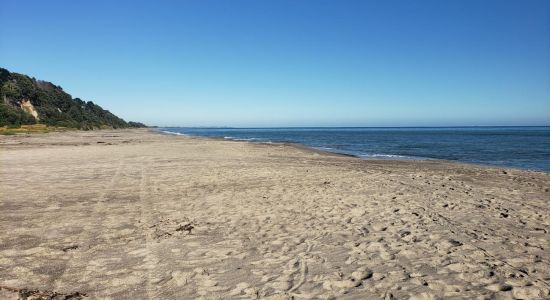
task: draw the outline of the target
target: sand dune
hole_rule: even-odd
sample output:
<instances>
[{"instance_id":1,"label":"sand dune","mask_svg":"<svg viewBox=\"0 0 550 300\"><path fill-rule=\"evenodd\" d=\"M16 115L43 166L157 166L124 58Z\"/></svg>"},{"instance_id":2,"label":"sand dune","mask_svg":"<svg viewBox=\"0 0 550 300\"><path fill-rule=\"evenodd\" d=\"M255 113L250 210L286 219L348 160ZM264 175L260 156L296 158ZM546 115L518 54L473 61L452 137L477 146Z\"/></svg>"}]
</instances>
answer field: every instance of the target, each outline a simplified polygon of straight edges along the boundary
<instances>
[{"instance_id":1,"label":"sand dune","mask_svg":"<svg viewBox=\"0 0 550 300\"><path fill-rule=\"evenodd\" d=\"M332 299L423 299L456 298L539 299L550 298L550 174L440 162L366 161L350 157L327 154L289 145L266 145L164 135L144 130L55 133L42 135L0 137L0 299L16 299L21 295L67 296L108 299Z\"/></svg>"}]
</instances>

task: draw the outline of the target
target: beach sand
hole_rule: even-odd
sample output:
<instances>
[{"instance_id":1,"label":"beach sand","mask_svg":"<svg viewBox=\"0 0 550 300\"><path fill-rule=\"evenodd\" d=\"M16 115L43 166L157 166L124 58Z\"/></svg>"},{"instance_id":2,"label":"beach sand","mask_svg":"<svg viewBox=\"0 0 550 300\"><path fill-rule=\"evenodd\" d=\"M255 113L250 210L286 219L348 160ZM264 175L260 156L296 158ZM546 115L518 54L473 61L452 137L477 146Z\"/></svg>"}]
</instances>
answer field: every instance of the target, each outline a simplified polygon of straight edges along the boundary
<instances>
[{"instance_id":1,"label":"beach sand","mask_svg":"<svg viewBox=\"0 0 550 300\"><path fill-rule=\"evenodd\" d=\"M436 161L399 161L367 160L315 151L290 145L276 144L271 145L165 135L144 129L0 136L0 299L16 299L21 295L52 295L91 299L259 299L422 299L455 298L537 299L550 298L550 174Z\"/></svg>"}]
</instances>

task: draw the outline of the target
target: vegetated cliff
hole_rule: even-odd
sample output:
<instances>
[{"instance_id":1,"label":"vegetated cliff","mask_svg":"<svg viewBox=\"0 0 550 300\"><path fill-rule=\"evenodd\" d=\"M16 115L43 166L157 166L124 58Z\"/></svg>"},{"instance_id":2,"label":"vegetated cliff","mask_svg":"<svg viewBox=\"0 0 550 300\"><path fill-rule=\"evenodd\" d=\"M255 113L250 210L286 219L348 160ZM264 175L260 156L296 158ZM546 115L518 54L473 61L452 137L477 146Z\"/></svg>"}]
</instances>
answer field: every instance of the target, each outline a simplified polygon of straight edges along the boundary
<instances>
[{"instance_id":1,"label":"vegetated cliff","mask_svg":"<svg viewBox=\"0 0 550 300\"><path fill-rule=\"evenodd\" d=\"M90 101L86 102L78 98L73 98L60 87L49 82L40 80L21 74L10 72L4 68L0 68L0 126L17 127L28 124L44 124L50 126L76 128L85 130L105 128L116 128L147 127L143 124L138 122L127 122L108 111Z\"/></svg>"}]
</instances>

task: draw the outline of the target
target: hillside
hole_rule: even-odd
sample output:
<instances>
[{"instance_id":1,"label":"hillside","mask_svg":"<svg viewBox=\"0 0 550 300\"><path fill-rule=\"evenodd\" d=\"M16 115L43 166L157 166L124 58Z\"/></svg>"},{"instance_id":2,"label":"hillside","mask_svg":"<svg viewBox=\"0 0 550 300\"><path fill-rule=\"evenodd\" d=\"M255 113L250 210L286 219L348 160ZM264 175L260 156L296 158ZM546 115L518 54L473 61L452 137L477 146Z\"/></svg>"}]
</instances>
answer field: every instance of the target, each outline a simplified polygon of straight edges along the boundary
<instances>
[{"instance_id":1,"label":"hillside","mask_svg":"<svg viewBox=\"0 0 550 300\"><path fill-rule=\"evenodd\" d=\"M108 111L90 101L84 101L78 98L73 98L60 87L49 82L40 80L21 74L10 72L4 68L0 68L0 126L18 127L22 125L35 124L44 124L50 126L76 128L86 130L105 128L118 128L145 127L143 123L133 122L127 122Z\"/></svg>"}]
</instances>

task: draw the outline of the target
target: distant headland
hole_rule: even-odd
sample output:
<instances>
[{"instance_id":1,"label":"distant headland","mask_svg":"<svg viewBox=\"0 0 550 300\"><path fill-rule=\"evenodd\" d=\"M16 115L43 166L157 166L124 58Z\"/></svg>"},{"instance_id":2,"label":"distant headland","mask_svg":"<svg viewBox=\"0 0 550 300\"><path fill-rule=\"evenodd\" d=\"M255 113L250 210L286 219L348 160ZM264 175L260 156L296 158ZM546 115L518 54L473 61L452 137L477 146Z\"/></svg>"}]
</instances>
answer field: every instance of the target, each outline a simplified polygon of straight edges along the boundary
<instances>
[{"instance_id":1,"label":"distant headland","mask_svg":"<svg viewBox=\"0 0 550 300\"><path fill-rule=\"evenodd\" d=\"M90 101L85 101L78 98L73 98L59 86L47 81L40 80L21 74L12 72L0 67L0 127L8 128L33 127L27 125L36 125L42 127L70 128L84 130L146 127L144 123L134 122L128 122Z\"/></svg>"}]
</instances>

